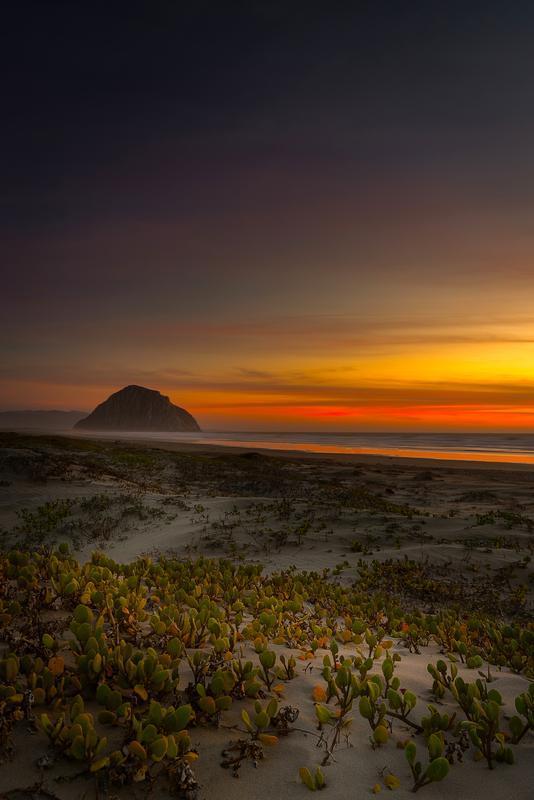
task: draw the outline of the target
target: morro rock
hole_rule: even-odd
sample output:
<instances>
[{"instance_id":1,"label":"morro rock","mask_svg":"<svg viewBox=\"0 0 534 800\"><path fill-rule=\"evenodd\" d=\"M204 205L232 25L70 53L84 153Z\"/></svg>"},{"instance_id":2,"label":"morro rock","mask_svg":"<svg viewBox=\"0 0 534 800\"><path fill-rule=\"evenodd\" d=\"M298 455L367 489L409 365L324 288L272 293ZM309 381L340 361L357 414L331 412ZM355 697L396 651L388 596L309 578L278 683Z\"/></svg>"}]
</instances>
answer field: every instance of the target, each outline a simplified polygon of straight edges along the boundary
<instances>
[{"instance_id":1,"label":"morro rock","mask_svg":"<svg viewBox=\"0 0 534 800\"><path fill-rule=\"evenodd\" d=\"M74 427L78 429L95 430L176 432L200 431L200 427L192 415L184 409L171 403L169 398L154 390L139 386L130 385L114 393L105 401L97 406L91 414L77 422Z\"/></svg>"}]
</instances>

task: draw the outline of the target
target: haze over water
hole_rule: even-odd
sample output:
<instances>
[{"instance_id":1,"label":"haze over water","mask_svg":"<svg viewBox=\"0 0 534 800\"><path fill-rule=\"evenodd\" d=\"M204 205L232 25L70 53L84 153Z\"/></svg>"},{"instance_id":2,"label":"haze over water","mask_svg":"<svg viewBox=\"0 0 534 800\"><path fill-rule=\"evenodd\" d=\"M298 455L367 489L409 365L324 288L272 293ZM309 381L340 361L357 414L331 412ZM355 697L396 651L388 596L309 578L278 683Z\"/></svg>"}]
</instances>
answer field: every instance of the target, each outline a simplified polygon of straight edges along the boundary
<instances>
[{"instance_id":1,"label":"haze over water","mask_svg":"<svg viewBox=\"0 0 534 800\"><path fill-rule=\"evenodd\" d=\"M328 433L312 432L205 431L197 433L153 433L149 432L121 433L119 436L136 439L237 447L310 452L315 453L363 454L391 456L520 463L534 463L534 433L401 433L388 432L370 433L364 432ZM108 436L117 436L114 432Z\"/></svg>"}]
</instances>

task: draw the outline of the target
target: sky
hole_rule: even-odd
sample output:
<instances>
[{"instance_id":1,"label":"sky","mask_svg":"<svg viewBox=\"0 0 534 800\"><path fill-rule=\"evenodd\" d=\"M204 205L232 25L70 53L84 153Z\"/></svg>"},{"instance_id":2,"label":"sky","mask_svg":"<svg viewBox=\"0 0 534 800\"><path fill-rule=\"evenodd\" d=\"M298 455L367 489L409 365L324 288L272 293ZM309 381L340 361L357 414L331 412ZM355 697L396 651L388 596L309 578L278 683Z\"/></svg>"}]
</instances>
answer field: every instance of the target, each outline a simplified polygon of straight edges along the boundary
<instances>
[{"instance_id":1,"label":"sky","mask_svg":"<svg viewBox=\"0 0 534 800\"><path fill-rule=\"evenodd\" d=\"M534 5L526 2L277 2L35 2L20 1L4 11L0 43L3 121L0 132L0 409L52 408L90 410L112 392L131 382L157 389L194 414L203 428L239 430L534 430Z\"/></svg>"}]
</instances>

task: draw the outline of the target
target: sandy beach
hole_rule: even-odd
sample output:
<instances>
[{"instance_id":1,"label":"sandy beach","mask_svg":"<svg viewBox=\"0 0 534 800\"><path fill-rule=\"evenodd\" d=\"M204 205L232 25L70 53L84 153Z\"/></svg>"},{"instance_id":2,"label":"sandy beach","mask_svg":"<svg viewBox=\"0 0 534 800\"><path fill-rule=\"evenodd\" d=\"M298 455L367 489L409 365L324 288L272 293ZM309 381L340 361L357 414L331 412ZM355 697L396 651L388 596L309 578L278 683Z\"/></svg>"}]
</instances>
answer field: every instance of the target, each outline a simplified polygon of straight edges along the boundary
<instances>
[{"instance_id":1,"label":"sandy beach","mask_svg":"<svg viewBox=\"0 0 534 800\"><path fill-rule=\"evenodd\" d=\"M350 592L362 591L368 598L389 596L406 614L450 612L462 625L475 618L518 625L532 631L533 609L532 552L534 545L534 470L527 465L331 454L305 454L145 441L1 434L0 475L0 527L3 551L67 542L75 558L83 565L97 549L118 564L131 564L141 556L174 558L194 562L199 558L226 559L237 565L262 565L264 577L308 573ZM389 655L399 655L395 670L401 686L418 697L409 723L394 719L385 745L373 747L369 724L354 705L350 730L324 767L326 798L371 797L373 791L388 791L386 777L393 774L400 781L394 792L399 797L410 797L413 782L403 748L432 704L444 713L465 717L449 692L436 697L427 665L444 658L469 683L486 674L502 697L501 724L504 729L515 712L513 699L527 690L533 677L532 646L522 669L484 662L471 668L431 636L414 648L406 636L387 635ZM250 708L252 700L235 700L218 724L197 724L188 731L200 757L193 763L201 798L307 797L309 791L298 776L302 766L313 770L325 760L317 729L314 689L323 683L323 659L332 655L326 638L314 652L279 635L270 645L277 656L295 657L295 677L261 693L262 703L273 697L282 705L299 709L297 729L269 748L256 768L245 760L236 777L220 767L222 751L243 734L242 708ZM534 734L529 730L513 748L515 764L497 764L493 771L468 748L459 763L453 763L446 778L421 789L426 798L529 798L534 776ZM21 722L15 727L13 755L0 768L0 791L8 798L31 796L12 792L42 781L51 798L95 797L92 778L56 781L77 770L62 759L44 771L35 761L47 753L47 738ZM236 647L241 657L259 663L255 641L245 635ZM344 641L339 607L339 653L354 659L362 648L354 641ZM122 789L115 787L108 796L147 797L145 782ZM179 689L183 692L192 677L186 660L181 659ZM376 657L370 674L381 674L385 650ZM157 798L171 795L155 783L151 791ZM121 739L116 725L107 735L112 741ZM62 646L69 667L68 636Z\"/></svg>"}]
</instances>

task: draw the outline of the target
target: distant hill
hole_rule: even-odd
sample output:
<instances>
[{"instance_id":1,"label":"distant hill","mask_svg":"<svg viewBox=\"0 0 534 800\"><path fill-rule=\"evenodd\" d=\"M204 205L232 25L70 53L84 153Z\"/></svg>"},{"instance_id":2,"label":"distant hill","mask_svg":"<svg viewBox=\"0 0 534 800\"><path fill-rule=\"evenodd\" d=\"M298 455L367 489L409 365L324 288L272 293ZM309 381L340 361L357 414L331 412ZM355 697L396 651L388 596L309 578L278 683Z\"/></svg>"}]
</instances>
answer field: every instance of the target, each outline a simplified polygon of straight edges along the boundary
<instances>
[{"instance_id":1,"label":"distant hill","mask_svg":"<svg viewBox=\"0 0 534 800\"><path fill-rule=\"evenodd\" d=\"M8 411L0 412L0 429L7 430L39 429L54 430L62 430L71 429L78 421L86 416L87 412L81 411L39 410L25 410L21 411Z\"/></svg>"},{"instance_id":2,"label":"distant hill","mask_svg":"<svg viewBox=\"0 0 534 800\"><path fill-rule=\"evenodd\" d=\"M160 392L143 387L133 385L128 386L113 394L105 401L96 407L90 415L76 422L74 428L90 430L182 432L191 431L200 431L200 427L192 415L184 409L171 403L168 397L164 396Z\"/></svg>"}]
</instances>

